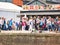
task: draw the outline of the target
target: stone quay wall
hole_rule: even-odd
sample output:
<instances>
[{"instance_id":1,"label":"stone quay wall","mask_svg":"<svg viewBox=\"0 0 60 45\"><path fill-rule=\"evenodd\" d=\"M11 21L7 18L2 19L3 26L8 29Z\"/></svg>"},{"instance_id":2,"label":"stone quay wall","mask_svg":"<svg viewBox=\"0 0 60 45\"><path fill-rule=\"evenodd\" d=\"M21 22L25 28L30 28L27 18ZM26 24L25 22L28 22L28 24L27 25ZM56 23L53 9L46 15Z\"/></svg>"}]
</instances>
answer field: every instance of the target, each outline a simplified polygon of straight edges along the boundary
<instances>
[{"instance_id":1,"label":"stone quay wall","mask_svg":"<svg viewBox=\"0 0 60 45\"><path fill-rule=\"evenodd\" d=\"M40 34L33 33L27 34L29 33L15 33L11 34L7 33L9 34L1 33L0 34L0 45L60 45L60 34L44 34L38 33Z\"/></svg>"}]
</instances>

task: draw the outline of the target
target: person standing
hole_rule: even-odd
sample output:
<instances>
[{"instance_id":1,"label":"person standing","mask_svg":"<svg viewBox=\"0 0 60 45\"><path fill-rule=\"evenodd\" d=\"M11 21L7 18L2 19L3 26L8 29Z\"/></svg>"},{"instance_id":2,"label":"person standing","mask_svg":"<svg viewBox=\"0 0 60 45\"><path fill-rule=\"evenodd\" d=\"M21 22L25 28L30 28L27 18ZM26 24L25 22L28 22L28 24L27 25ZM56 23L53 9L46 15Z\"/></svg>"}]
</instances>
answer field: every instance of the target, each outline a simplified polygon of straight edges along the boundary
<instances>
[{"instance_id":1,"label":"person standing","mask_svg":"<svg viewBox=\"0 0 60 45\"><path fill-rule=\"evenodd\" d=\"M33 28L33 21L32 17L30 17L29 22L29 30L32 30Z\"/></svg>"},{"instance_id":2,"label":"person standing","mask_svg":"<svg viewBox=\"0 0 60 45\"><path fill-rule=\"evenodd\" d=\"M2 27L2 20L0 16L0 31Z\"/></svg>"},{"instance_id":3,"label":"person standing","mask_svg":"<svg viewBox=\"0 0 60 45\"><path fill-rule=\"evenodd\" d=\"M22 30L25 30L26 26L26 22L24 21L22 21Z\"/></svg>"},{"instance_id":4,"label":"person standing","mask_svg":"<svg viewBox=\"0 0 60 45\"><path fill-rule=\"evenodd\" d=\"M16 22L16 30L19 30L19 24L20 23Z\"/></svg>"},{"instance_id":5,"label":"person standing","mask_svg":"<svg viewBox=\"0 0 60 45\"><path fill-rule=\"evenodd\" d=\"M26 18L24 17L22 17L22 30L25 30L26 26Z\"/></svg>"},{"instance_id":6,"label":"person standing","mask_svg":"<svg viewBox=\"0 0 60 45\"><path fill-rule=\"evenodd\" d=\"M28 30L29 28L29 21L27 17L26 24L26 28L24 29Z\"/></svg>"},{"instance_id":7,"label":"person standing","mask_svg":"<svg viewBox=\"0 0 60 45\"><path fill-rule=\"evenodd\" d=\"M44 22L43 18L41 18L39 25L40 26L40 30L43 30L43 27L42 29Z\"/></svg>"},{"instance_id":8,"label":"person standing","mask_svg":"<svg viewBox=\"0 0 60 45\"><path fill-rule=\"evenodd\" d=\"M12 30L13 19L12 18L9 22L9 28L7 29Z\"/></svg>"},{"instance_id":9,"label":"person standing","mask_svg":"<svg viewBox=\"0 0 60 45\"><path fill-rule=\"evenodd\" d=\"M22 30L22 21L20 21L19 24L19 30Z\"/></svg>"},{"instance_id":10,"label":"person standing","mask_svg":"<svg viewBox=\"0 0 60 45\"><path fill-rule=\"evenodd\" d=\"M4 23L4 17L2 17L2 31L3 29L4 24L3 26Z\"/></svg>"},{"instance_id":11,"label":"person standing","mask_svg":"<svg viewBox=\"0 0 60 45\"><path fill-rule=\"evenodd\" d=\"M6 19L4 17L3 21L2 30L6 30L7 29L6 26Z\"/></svg>"},{"instance_id":12,"label":"person standing","mask_svg":"<svg viewBox=\"0 0 60 45\"><path fill-rule=\"evenodd\" d=\"M38 30L37 25L37 20L35 16L34 19L34 25L36 30Z\"/></svg>"},{"instance_id":13,"label":"person standing","mask_svg":"<svg viewBox=\"0 0 60 45\"><path fill-rule=\"evenodd\" d=\"M51 17L49 15L49 18L47 20L47 27L48 31L51 31L52 29Z\"/></svg>"},{"instance_id":14,"label":"person standing","mask_svg":"<svg viewBox=\"0 0 60 45\"><path fill-rule=\"evenodd\" d=\"M40 29L39 26L40 21L40 17L39 15L36 19L37 27L38 31Z\"/></svg>"}]
</instances>

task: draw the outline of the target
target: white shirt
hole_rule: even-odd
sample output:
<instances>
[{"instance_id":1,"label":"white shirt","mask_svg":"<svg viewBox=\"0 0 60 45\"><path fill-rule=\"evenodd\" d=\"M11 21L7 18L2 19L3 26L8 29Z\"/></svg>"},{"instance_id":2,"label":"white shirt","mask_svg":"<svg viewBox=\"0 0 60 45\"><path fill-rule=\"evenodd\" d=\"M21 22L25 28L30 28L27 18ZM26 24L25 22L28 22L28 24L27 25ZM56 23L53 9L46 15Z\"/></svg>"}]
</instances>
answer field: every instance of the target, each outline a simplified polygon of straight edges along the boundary
<instances>
[{"instance_id":1,"label":"white shirt","mask_svg":"<svg viewBox=\"0 0 60 45\"><path fill-rule=\"evenodd\" d=\"M33 24L33 20L31 18L29 21L29 25L34 25ZM30 24L30 23L31 23L32 24Z\"/></svg>"},{"instance_id":2,"label":"white shirt","mask_svg":"<svg viewBox=\"0 0 60 45\"><path fill-rule=\"evenodd\" d=\"M4 20L0 19L0 24L3 25L3 21Z\"/></svg>"},{"instance_id":3,"label":"white shirt","mask_svg":"<svg viewBox=\"0 0 60 45\"><path fill-rule=\"evenodd\" d=\"M50 22L48 18L47 23L49 25L51 25L51 20Z\"/></svg>"}]
</instances>

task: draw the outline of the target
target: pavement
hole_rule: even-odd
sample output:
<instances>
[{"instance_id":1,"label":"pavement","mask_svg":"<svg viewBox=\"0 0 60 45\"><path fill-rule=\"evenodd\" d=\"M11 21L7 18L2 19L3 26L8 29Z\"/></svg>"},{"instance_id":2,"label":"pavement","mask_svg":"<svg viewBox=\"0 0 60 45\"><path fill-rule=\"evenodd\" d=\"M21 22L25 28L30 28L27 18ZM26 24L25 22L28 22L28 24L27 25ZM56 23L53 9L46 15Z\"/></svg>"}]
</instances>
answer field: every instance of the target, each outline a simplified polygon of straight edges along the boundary
<instances>
[{"instance_id":1,"label":"pavement","mask_svg":"<svg viewBox=\"0 0 60 45\"><path fill-rule=\"evenodd\" d=\"M15 30L9 31L10 30L6 31L1 31L1 33L31 33L31 31L19 31L21 30L17 31Z\"/></svg>"},{"instance_id":2,"label":"pavement","mask_svg":"<svg viewBox=\"0 0 60 45\"><path fill-rule=\"evenodd\" d=\"M29 31L23 30L24 31L18 30L14 30L8 31L10 30L4 31L2 29L0 33L42 33L49 34L53 34L60 33L60 32L50 31L45 31L39 32L40 31L35 31L31 32L33 31Z\"/></svg>"}]
</instances>

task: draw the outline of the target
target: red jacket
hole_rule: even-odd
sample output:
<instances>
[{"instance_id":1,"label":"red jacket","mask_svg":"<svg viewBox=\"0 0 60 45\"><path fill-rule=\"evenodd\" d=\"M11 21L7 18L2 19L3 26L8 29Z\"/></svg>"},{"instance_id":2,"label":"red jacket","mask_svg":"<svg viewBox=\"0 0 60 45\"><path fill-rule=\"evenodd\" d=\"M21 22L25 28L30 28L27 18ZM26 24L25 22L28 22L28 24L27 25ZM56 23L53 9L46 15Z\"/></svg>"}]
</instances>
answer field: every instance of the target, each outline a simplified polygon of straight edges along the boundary
<instances>
[{"instance_id":1,"label":"red jacket","mask_svg":"<svg viewBox=\"0 0 60 45\"><path fill-rule=\"evenodd\" d=\"M22 26L26 26L26 22L22 22Z\"/></svg>"}]
</instances>

